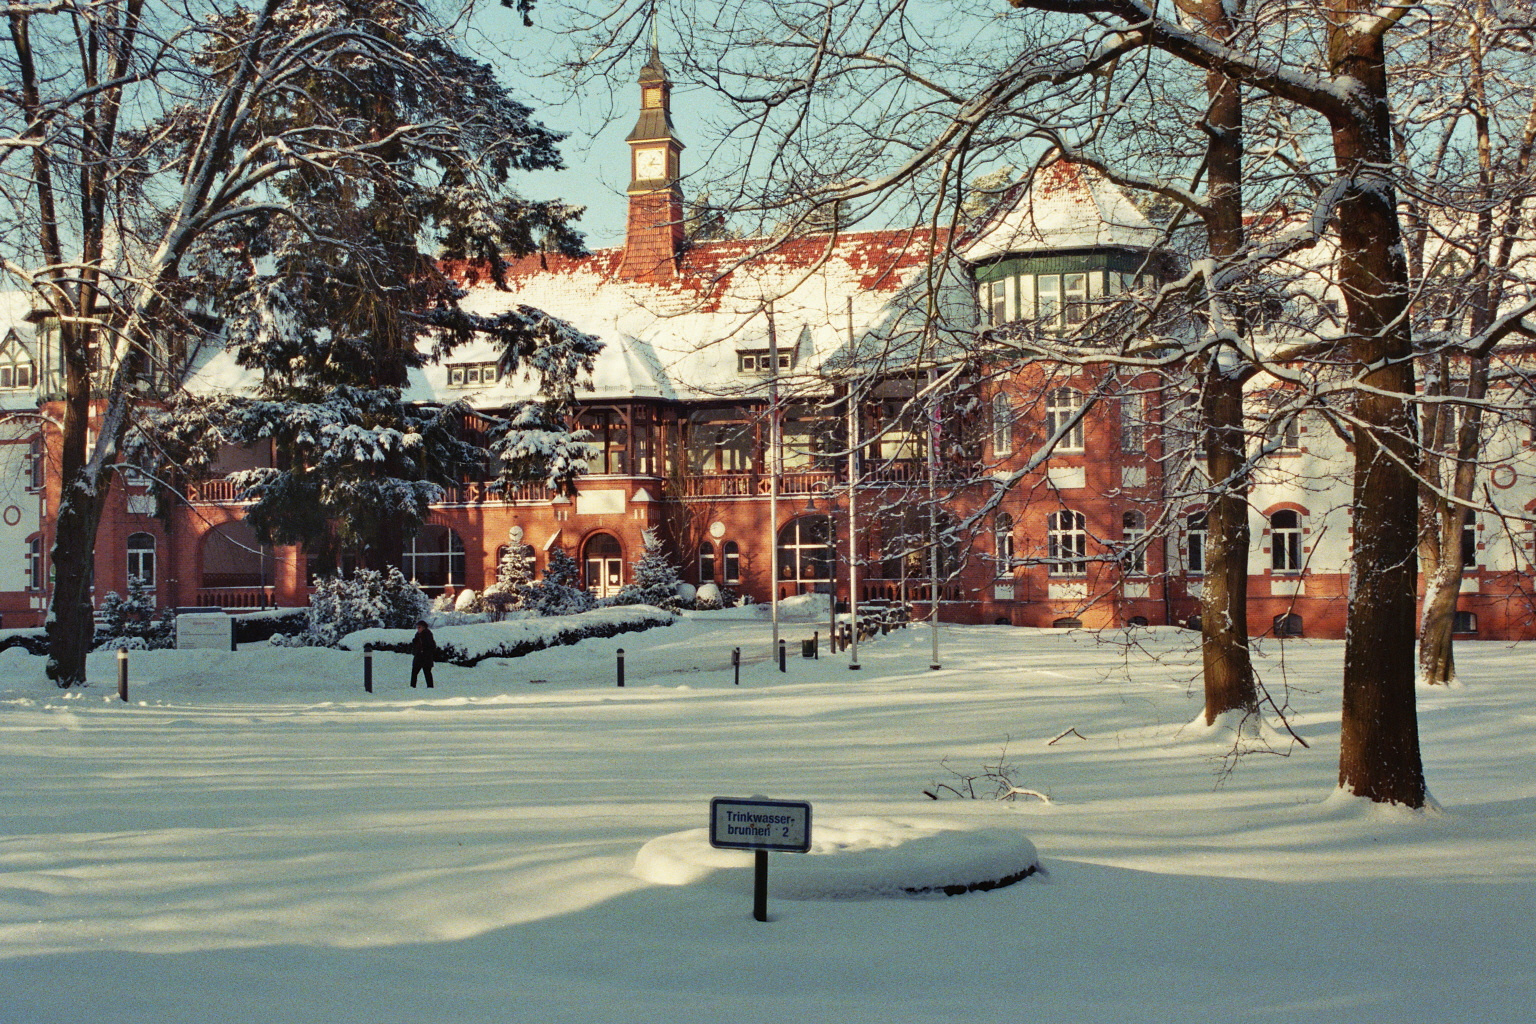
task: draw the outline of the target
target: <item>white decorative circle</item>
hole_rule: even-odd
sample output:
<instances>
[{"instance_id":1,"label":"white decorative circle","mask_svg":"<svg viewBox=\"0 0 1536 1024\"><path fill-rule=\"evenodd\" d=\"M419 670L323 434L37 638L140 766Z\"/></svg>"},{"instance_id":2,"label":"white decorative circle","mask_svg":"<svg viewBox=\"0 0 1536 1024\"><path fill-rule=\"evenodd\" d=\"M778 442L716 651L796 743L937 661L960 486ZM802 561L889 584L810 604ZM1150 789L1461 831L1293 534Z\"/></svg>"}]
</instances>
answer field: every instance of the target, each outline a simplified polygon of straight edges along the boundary
<instances>
[{"instance_id":1,"label":"white decorative circle","mask_svg":"<svg viewBox=\"0 0 1536 1024\"><path fill-rule=\"evenodd\" d=\"M509 529L508 534L509 540L514 544L520 544L524 537L524 529L519 525L514 525Z\"/></svg>"},{"instance_id":2,"label":"white decorative circle","mask_svg":"<svg viewBox=\"0 0 1536 1024\"><path fill-rule=\"evenodd\" d=\"M715 521L710 525L709 530L711 537L718 539L724 536L726 529L724 523L720 521Z\"/></svg>"},{"instance_id":3,"label":"white decorative circle","mask_svg":"<svg viewBox=\"0 0 1536 1024\"><path fill-rule=\"evenodd\" d=\"M3 515L5 524L13 526L17 524L21 519L22 513L19 507L14 505L5 507Z\"/></svg>"},{"instance_id":4,"label":"white decorative circle","mask_svg":"<svg viewBox=\"0 0 1536 1024\"><path fill-rule=\"evenodd\" d=\"M1503 489L1511 487L1517 482L1518 476L1514 468L1506 464L1501 464L1493 468L1490 475L1491 482L1497 487Z\"/></svg>"}]
</instances>

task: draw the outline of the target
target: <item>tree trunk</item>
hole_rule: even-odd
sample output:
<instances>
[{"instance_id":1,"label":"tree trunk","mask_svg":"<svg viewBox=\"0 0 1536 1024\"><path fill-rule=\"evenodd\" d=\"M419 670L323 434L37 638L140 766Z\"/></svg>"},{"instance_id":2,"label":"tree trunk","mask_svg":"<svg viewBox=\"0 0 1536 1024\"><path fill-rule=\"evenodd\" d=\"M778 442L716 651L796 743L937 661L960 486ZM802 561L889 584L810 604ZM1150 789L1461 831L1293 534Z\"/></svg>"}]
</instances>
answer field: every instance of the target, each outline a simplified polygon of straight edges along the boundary
<instances>
[{"instance_id":1,"label":"tree trunk","mask_svg":"<svg viewBox=\"0 0 1536 1024\"><path fill-rule=\"evenodd\" d=\"M1219 715L1232 710L1257 711L1257 691L1250 658L1246 611L1250 534L1243 463L1244 434L1242 428L1243 382L1223 374L1219 366L1213 366L1206 376L1204 393L1207 461L1214 492L1207 508L1206 572L1202 602L1201 624L1206 723L1213 724Z\"/></svg>"},{"instance_id":2,"label":"tree trunk","mask_svg":"<svg viewBox=\"0 0 1536 1024\"><path fill-rule=\"evenodd\" d=\"M1213 494L1207 508L1206 574L1202 596L1202 651L1206 724L1229 711L1255 712L1259 703L1248 643L1247 614L1248 553L1251 539L1248 521L1243 382L1249 374L1234 374L1217 352L1207 357L1202 393L1205 457ZM1205 84L1208 98L1206 167L1209 201L1204 217L1210 254L1219 268L1242 255L1245 244L1242 183L1244 146L1242 93L1237 83L1217 71L1207 71ZM1229 39L1233 30L1223 0L1181 0L1180 9L1216 38ZM1228 305L1239 332L1247 331L1243 309Z\"/></svg>"},{"instance_id":3,"label":"tree trunk","mask_svg":"<svg viewBox=\"0 0 1536 1024\"><path fill-rule=\"evenodd\" d=\"M1412 410L1415 376L1408 316L1408 276L1393 186L1385 171L1392 164L1384 46L1381 35L1357 31L1351 19L1343 18L1331 28L1330 59L1338 79L1358 86L1361 99L1329 116L1339 171L1352 176L1336 217L1340 234L1339 282L1348 306L1347 331L1361 385L1354 397L1353 553L1349 619L1345 643L1339 781L1341 787L1369 800L1422 807L1426 799L1415 706L1415 667L1418 464L1417 427Z\"/></svg>"},{"instance_id":4,"label":"tree trunk","mask_svg":"<svg viewBox=\"0 0 1536 1024\"><path fill-rule=\"evenodd\" d=\"M60 352L64 366L64 413L61 434L61 489L51 561L54 579L50 612L45 626L50 647L45 673L57 686L65 688L86 684L86 658L92 646L94 634L94 607L92 595L96 533L103 509L103 481L92 479L87 457L90 411L89 329L85 324L64 322L60 326Z\"/></svg>"}]
</instances>

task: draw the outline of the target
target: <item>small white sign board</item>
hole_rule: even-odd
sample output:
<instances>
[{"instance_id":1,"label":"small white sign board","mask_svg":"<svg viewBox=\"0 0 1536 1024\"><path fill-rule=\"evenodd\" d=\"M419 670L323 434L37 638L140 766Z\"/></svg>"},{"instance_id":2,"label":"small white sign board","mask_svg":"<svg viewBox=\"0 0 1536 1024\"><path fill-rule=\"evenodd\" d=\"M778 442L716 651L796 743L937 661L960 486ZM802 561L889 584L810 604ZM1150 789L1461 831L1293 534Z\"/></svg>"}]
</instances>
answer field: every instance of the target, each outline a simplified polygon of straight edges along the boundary
<instances>
[{"instance_id":1,"label":"small white sign board","mask_svg":"<svg viewBox=\"0 0 1536 1024\"><path fill-rule=\"evenodd\" d=\"M176 615L176 649L232 650L233 620L227 613L217 610L184 613Z\"/></svg>"},{"instance_id":2,"label":"small white sign board","mask_svg":"<svg viewBox=\"0 0 1536 1024\"><path fill-rule=\"evenodd\" d=\"M804 853L809 851L811 843L811 805L807 802L772 800L758 797L744 798L730 798L716 797L711 800L710 827L710 843L714 848L743 849Z\"/></svg>"}]
</instances>

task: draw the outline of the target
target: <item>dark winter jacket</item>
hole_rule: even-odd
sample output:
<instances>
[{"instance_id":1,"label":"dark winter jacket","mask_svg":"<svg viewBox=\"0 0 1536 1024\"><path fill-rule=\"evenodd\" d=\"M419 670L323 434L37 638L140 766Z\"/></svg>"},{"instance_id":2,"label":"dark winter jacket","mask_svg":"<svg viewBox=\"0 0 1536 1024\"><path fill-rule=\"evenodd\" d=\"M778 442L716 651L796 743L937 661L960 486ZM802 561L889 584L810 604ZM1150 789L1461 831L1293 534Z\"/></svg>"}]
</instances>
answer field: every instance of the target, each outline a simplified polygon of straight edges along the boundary
<instances>
[{"instance_id":1,"label":"dark winter jacket","mask_svg":"<svg viewBox=\"0 0 1536 1024\"><path fill-rule=\"evenodd\" d=\"M419 631L414 636L411 643L411 651L413 655L413 660L419 663L433 664L436 660L437 650L433 634L428 629Z\"/></svg>"}]
</instances>

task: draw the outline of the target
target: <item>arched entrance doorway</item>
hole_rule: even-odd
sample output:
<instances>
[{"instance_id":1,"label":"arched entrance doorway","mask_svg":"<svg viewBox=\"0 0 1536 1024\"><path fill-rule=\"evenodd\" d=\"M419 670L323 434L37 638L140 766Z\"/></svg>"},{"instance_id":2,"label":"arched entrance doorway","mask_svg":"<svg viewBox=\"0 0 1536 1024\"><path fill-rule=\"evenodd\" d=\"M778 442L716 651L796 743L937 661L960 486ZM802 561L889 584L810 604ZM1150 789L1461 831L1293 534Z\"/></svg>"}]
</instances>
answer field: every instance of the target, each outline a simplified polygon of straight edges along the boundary
<instances>
[{"instance_id":1,"label":"arched entrance doorway","mask_svg":"<svg viewBox=\"0 0 1536 1024\"><path fill-rule=\"evenodd\" d=\"M616 594L623 585L624 572L623 549L618 539L609 534L599 533L588 539L585 545L583 561L586 587L599 599Z\"/></svg>"}]
</instances>

